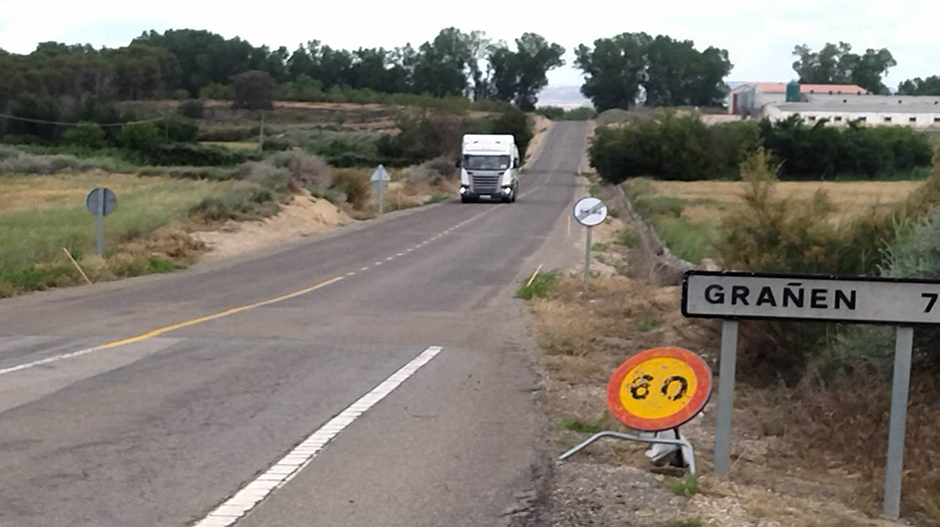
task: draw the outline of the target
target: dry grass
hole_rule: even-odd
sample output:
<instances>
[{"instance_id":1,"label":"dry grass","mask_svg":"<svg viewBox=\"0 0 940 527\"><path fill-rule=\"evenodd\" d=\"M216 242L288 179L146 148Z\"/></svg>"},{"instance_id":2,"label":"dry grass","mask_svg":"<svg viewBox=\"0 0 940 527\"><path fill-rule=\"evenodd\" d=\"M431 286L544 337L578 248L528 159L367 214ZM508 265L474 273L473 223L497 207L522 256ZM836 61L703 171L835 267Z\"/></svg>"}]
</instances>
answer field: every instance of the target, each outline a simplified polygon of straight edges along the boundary
<instances>
[{"instance_id":1,"label":"dry grass","mask_svg":"<svg viewBox=\"0 0 940 527\"><path fill-rule=\"evenodd\" d=\"M175 267L161 261L186 263L187 256L201 249L201 244L182 239L177 231L167 235L171 241L162 240L166 231L159 230L173 222L187 219L192 208L206 198L227 199L247 190L246 184L238 182L214 182L100 173L95 172L70 175L38 176L0 175L0 244L4 249L0 253L0 296L53 286L73 285L81 280L64 255L62 248L66 247L86 266L95 279L109 279L171 269ZM95 219L85 208L85 198L88 191L97 186L106 186L114 190L118 198L117 211L105 218L106 261L91 256L94 251Z\"/></svg>"},{"instance_id":2,"label":"dry grass","mask_svg":"<svg viewBox=\"0 0 940 527\"><path fill-rule=\"evenodd\" d=\"M820 189L827 192L831 201L837 210L836 218L846 219L869 213L874 209L887 211L891 207L904 201L922 182L918 181L862 181L858 182L778 182L774 188L781 196L791 196L793 200L809 202ZM694 222L718 222L730 212L744 205L743 196L747 186L746 182L711 181L679 182L675 181L650 181L656 195L681 199L693 203L682 208L682 216Z\"/></svg>"}]
</instances>

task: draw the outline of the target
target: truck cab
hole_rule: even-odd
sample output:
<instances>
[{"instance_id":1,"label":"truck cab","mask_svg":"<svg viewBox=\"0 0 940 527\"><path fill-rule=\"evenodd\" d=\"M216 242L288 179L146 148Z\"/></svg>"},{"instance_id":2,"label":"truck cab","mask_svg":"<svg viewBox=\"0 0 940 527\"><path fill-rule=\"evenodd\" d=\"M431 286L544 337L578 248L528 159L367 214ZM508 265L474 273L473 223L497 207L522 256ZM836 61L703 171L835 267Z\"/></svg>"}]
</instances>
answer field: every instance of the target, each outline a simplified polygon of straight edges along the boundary
<instances>
[{"instance_id":1,"label":"truck cab","mask_svg":"<svg viewBox=\"0 0 940 527\"><path fill-rule=\"evenodd\" d=\"M463 136L461 156L457 163L461 170L461 181L460 196L463 203L484 200L499 200L507 203L516 201L518 190L518 172L521 162L518 149L512 135L491 135L469 134Z\"/></svg>"}]
</instances>

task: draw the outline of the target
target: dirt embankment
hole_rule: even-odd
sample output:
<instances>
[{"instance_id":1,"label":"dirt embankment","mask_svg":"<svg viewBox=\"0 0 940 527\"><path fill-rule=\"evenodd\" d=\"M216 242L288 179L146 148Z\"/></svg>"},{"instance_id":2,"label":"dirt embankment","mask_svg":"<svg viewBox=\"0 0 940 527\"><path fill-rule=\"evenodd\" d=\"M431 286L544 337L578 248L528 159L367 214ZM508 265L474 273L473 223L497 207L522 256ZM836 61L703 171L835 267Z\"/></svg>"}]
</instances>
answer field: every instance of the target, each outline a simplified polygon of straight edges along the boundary
<instances>
[{"instance_id":1,"label":"dirt embankment","mask_svg":"<svg viewBox=\"0 0 940 527\"><path fill-rule=\"evenodd\" d=\"M682 427L682 433L695 444L699 476L694 485L664 474L652 466L644 453L648 445L607 439L565 461L554 463L548 491L529 524L568 527L591 525L765 527L893 526L906 525L881 519L869 485L859 474L820 451L810 452L790 439L783 416L763 391L738 382L734 423L731 476L724 480L714 477L712 469L715 413L714 399L702 414ZM606 405L606 383L615 368L633 354L655 346L681 346L701 354L716 372L721 325L710 321L684 319L679 311L680 291L678 287L658 287L631 275L638 238L632 226L614 218L595 230L595 260L599 261L587 295L582 294L579 271L561 272L547 297L529 302L536 319L541 363L546 372L545 389L549 412L557 426L552 438L557 452L561 453L598 430L629 431L609 414Z\"/></svg>"},{"instance_id":2,"label":"dirt embankment","mask_svg":"<svg viewBox=\"0 0 940 527\"><path fill-rule=\"evenodd\" d=\"M314 198L306 191L293 197L290 203L282 206L279 213L262 221L242 222L227 222L216 230L192 232L191 236L206 246L209 251L204 259L211 260L239 255L265 246L313 235L354 221L350 216L325 199Z\"/></svg>"}]
</instances>

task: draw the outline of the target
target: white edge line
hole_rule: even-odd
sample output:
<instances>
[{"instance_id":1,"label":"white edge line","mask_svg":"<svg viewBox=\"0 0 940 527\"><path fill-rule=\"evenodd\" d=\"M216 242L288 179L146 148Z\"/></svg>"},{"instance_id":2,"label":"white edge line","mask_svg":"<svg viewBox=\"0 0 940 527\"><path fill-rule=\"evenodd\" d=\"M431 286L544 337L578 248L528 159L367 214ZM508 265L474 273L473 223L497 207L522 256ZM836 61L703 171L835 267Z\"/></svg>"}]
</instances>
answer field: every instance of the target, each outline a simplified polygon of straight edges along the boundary
<instances>
[{"instance_id":1,"label":"white edge line","mask_svg":"<svg viewBox=\"0 0 940 527\"><path fill-rule=\"evenodd\" d=\"M261 502L292 479L303 470L330 441L373 406L390 394L404 382L441 352L443 348L438 346L431 346L424 351L306 438L292 450L271 466L268 470L245 486L211 512L204 518L195 523L193 527L229 527L247 514Z\"/></svg>"},{"instance_id":2,"label":"white edge line","mask_svg":"<svg viewBox=\"0 0 940 527\"><path fill-rule=\"evenodd\" d=\"M52 363L92 353L101 349L104 349L100 346L96 346L90 348L51 357L2 369L0 369L0 375L11 373L31 368L38 366Z\"/></svg>"}]
</instances>

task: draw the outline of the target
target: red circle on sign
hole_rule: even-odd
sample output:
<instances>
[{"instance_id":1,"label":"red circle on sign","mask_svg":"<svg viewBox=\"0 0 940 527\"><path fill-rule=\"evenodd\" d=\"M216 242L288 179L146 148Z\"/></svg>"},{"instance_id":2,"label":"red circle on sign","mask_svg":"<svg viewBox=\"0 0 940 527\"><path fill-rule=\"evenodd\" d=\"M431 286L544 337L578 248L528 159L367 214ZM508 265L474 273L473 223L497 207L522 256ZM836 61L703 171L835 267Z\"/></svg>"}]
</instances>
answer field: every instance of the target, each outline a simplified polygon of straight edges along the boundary
<instances>
[{"instance_id":1,"label":"red circle on sign","mask_svg":"<svg viewBox=\"0 0 940 527\"><path fill-rule=\"evenodd\" d=\"M707 403L711 394L712 374L711 370L701 357L686 349L675 347L660 347L646 350L634 355L616 369L608 384L608 408L622 423L636 430L656 432L675 428L687 422L700 413ZM696 377L697 388L688 403L678 411L665 417L652 419L639 416L632 413L625 408L620 397L621 388L628 373L644 362L659 358L669 358L681 361L693 371Z\"/></svg>"}]
</instances>

